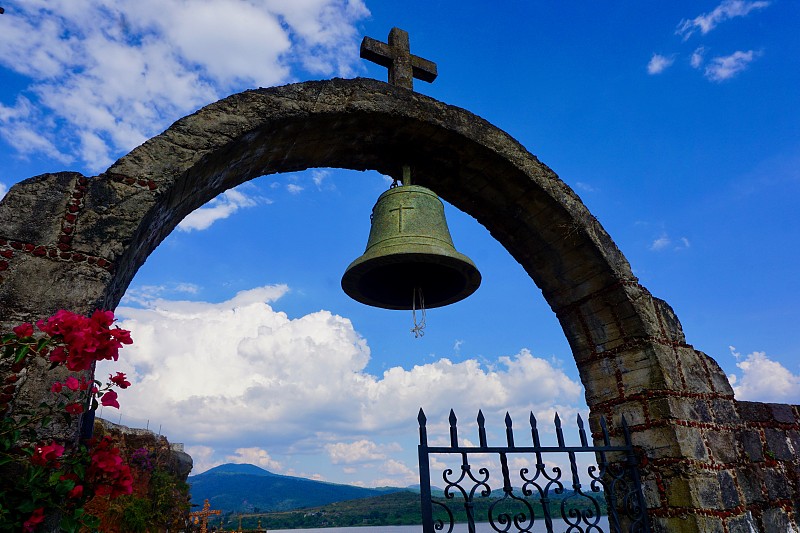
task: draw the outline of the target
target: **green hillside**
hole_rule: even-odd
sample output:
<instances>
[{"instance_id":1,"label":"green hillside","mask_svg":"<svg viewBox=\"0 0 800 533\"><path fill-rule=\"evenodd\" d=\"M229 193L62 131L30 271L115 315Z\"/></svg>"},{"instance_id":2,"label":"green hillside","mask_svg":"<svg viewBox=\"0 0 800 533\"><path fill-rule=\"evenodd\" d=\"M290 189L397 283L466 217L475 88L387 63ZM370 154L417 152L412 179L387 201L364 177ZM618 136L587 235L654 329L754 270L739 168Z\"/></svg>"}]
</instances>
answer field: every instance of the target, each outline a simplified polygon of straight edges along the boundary
<instances>
[{"instance_id":1,"label":"green hillside","mask_svg":"<svg viewBox=\"0 0 800 533\"><path fill-rule=\"evenodd\" d=\"M282 512L266 513L257 517L247 517L242 520L243 528L255 528L259 520L262 526L268 529L289 529L335 527L409 525L421 524L420 498L418 493L404 491L363 499L343 501L319 507ZM493 498L484 499L478 498L475 503L475 515L479 521L487 521L489 506L497 500ZM518 506L499 504L495 509L495 516L504 512L513 515L524 509ZM568 497L572 492L566 491L562 498L554 495L551 507L551 515L560 516L560 506L562 499ZM459 523L466 523L465 511L452 501L448 502L455 513L455 520ZM231 514L224 517L226 524L236 525L238 520L237 514ZM534 514L537 518L537 522L542 520L542 509L540 505L534 505ZM434 498L444 503L444 498ZM605 513L604 503L600 512ZM445 518L435 514L435 518Z\"/></svg>"}]
</instances>

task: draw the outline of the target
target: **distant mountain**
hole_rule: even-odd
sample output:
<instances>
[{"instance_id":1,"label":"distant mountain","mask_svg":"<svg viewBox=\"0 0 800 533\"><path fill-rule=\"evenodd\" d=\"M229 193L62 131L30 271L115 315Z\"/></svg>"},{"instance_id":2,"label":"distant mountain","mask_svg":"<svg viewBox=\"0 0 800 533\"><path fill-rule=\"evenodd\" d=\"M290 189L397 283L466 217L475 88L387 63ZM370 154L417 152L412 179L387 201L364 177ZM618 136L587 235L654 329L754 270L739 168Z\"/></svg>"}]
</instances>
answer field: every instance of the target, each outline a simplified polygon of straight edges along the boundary
<instances>
[{"instance_id":1,"label":"distant mountain","mask_svg":"<svg viewBox=\"0 0 800 533\"><path fill-rule=\"evenodd\" d=\"M215 474L221 475L228 474L239 475L272 476L276 476L276 474L251 464L228 463L210 469L203 473L198 475Z\"/></svg>"},{"instance_id":2,"label":"distant mountain","mask_svg":"<svg viewBox=\"0 0 800 533\"><path fill-rule=\"evenodd\" d=\"M373 489L315 481L303 478L275 474L251 464L225 464L188 478L193 505L202 505L204 499L208 499L213 509L218 509L224 512L248 513L276 511L285 511L308 507L315 507L341 501L371 497L404 490L400 488L387 488Z\"/></svg>"}]
</instances>

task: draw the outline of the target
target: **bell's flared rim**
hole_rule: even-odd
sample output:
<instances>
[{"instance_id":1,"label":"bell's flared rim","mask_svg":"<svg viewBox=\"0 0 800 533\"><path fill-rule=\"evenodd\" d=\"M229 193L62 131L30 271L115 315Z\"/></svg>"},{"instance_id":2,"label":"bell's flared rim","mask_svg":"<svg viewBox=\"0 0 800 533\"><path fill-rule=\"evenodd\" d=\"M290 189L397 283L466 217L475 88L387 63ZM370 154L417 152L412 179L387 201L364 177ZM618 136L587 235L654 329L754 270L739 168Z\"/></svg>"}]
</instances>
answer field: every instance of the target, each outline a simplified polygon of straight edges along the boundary
<instances>
[{"instance_id":1,"label":"bell's flared rim","mask_svg":"<svg viewBox=\"0 0 800 533\"><path fill-rule=\"evenodd\" d=\"M341 282L342 289L351 298L366 305L390 310L410 310L415 307L413 289L417 286L423 289L425 308L431 309L456 303L472 295L481 286L482 276L474 263L466 256L452 249L445 254L432 253L429 247L427 251L407 251L400 253L370 257L365 254L352 262L343 275ZM419 283L414 282L414 274L418 271L425 274L418 276L424 280Z\"/></svg>"}]
</instances>

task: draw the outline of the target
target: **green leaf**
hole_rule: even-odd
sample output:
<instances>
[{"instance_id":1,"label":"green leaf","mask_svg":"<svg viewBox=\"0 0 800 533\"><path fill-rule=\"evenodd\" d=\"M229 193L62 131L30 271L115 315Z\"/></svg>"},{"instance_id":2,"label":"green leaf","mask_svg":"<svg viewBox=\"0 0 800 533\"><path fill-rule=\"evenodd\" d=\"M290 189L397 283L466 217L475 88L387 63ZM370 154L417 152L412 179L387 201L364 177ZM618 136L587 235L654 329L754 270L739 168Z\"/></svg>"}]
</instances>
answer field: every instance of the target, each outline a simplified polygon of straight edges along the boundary
<instances>
[{"instance_id":1,"label":"green leaf","mask_svg":"<svg viewBox=\"0 0 800 533\"><path fill-rule=\"evenodd\" d=\"M39 339L37 343L36 344L36 350L37 352L43 350L41 349L48 345L50 341L51 340L46 337L42 337L44 338Z\"/></svg>"},{"instance_id":2,"label":"green leaf","mask_svg":"<svg viewBox=\"0 0 800 533\"><path fill-rule=\"evenodd\" d=\"M101 524L100 518L90 514L86 513L83 518L82 521L85 527L93 531L97 529Z\"/></svg>"},{"instance_id":3,"label":"green leaf","mask_svg":"<svg viewBox=\"0 0 800 533\"><path fill-rule=\"evenodd\" d=\"M80 525L77 519L69 514L65 514L62 518L59 525L62 531L65 531L69 533L74 533L78 531Z\"/></svg>"},{"instance_id":4,"label":"green leaf","mask_svg":"<svg viewBox=\"0 0 800 533\"><path fill-rule=\"evenodd\" d=\"M18 363L24 360L30 350L30 346L26 345L22 345L24 346L20 347L15 356L14 363Z\"/></svg>"}]
</instances>

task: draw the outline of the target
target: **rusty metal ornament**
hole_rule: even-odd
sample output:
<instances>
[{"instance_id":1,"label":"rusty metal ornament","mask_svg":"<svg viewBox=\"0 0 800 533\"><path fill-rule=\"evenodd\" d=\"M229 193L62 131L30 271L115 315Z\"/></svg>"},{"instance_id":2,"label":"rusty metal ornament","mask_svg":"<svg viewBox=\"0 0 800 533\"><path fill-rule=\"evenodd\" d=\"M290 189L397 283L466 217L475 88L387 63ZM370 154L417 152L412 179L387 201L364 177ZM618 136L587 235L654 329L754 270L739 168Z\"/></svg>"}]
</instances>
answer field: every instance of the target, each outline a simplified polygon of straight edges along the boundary
<instances>
[{"instance_id":1,"label":"rusty metal ornament","mask_svg":"<svg viewBox=\"0 0 800 533\"><path fill-rule=\"evenodd\" d=\"M456 251L445 219L443 204L434 192L424 187L408 184L409 180L404 180L407 184L389 189L379 197L373 209L371 230L365 252L347 267L341 282L344 292L356 301L379 308L399 310L422 310L449 305L470 296L480 286L481 276L475 264L466 256Z\"/></svg>"}]
</instances>

